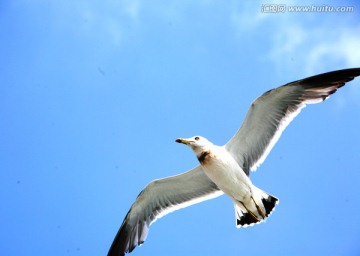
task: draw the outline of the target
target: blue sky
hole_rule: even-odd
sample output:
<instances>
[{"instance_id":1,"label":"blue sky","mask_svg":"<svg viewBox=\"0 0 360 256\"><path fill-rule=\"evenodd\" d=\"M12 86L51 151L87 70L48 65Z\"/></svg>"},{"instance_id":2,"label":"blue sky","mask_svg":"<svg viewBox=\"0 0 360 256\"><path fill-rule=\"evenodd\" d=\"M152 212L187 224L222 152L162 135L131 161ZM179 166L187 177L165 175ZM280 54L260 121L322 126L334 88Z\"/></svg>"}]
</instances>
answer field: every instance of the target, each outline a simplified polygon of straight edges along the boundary
<instances>
[{"instance_id":1,"label":"blue sky","mask_svg":"<svg viewBox=\"0 0 360 256\"><path fill-rule=\"evenodd\" d=\"M225 1L129 1L71 1L19 0L0 2L0 119L2 124L0 128L0 255L105 255L129 208L142 188L151 180L184 172L198 163L189 148L174 142L175 138L202 135L217 144L225 144L238 129L251 102L265 91L289 82L327 71L360 66L360 6L358 1ZM360 185L360 78L344 87L324 103L306 107L287 129L265 162L251 177L254 184L279 198L281 202L266 223L245 229L236 229L232 202L224 196L170 214L152 224L146 244L134 250L133 255L331 255L360 255L360 198L358 189ZM306 5L354 6L354 12L301 12L261 13L263 3L280 4L287 6Z\"/></svg>"}]
</instances>

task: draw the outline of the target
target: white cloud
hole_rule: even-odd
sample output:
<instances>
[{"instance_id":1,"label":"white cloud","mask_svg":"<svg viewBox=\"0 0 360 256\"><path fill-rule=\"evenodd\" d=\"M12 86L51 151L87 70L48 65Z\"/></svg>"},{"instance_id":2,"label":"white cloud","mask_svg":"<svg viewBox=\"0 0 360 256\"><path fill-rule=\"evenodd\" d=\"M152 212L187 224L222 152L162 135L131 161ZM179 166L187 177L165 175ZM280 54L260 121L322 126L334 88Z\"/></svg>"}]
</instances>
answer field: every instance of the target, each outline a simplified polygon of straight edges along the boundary
<instances>
[{"instance_id":1,"label":"white cloud","mask_svg":"<svg viewBox=\"0 0 360 256\"><path fill-rule=\"evenodd\" d=\"M331 37L327 40L323 40L315 45L311 50L309 57L309 66L310 70L314 69L316 65L330 59L334 62L339 61L345 64L346 67L350 67L359 66L360 62L360 53L359 49L360 43L360 27L356 28L355 27L350 29L340 29L331 33Z\"/></svg>"},{"instance_id":2,"label":"white cloud","mask_svg":"<svg viewBox=\"0 0 360 256\"><path fill-rule=\"evenodd\" d=\"M313 74L333 66L340 68L355 67L360 65L360 53L358 49L360 42L360 27L354 27L350 28L344 27L335 27L335 25L331 31L327 30L328 26L318 27L315 29L306 28L303 26L297 28L297 33L289 33L288 37L283 38L285 47L283 47L279 44L274 44L271 54L274 61L278 60L282 54L286 54L289 56L294 56L303 67L306 74ZM278 61L277 65L281 65ZM287 67L279 67L283 69Z\"/></svg>"},{"instance_id":3,"label":"white cloud","mask_svg":"<svg viewBox=\"0 0 360 256\"><path fill-rule=\"evenodd\" d=\"M317 13L292 13L288 12L280 13L265 13L261 11L263 4L270 4L266 1L256 4L246 2L241 4L234 0L232 11L230 15L232 24L236 27L239 40L258 31L265 31L269 45L268 57L276 66L280 73L296 70L300 68L307 74L312 74L336 66L351 67L360 65L360 51L358 50L360 43L360 26L354 25L351 15L346 16L342 15L340 20L336 13L323 14ZM295 1L287 1L285 6L296 5L301 5Z\"/></svg>"},{"instance_id":4,"label":"white cloud","mask_svg":"<svg viewBox=\"0 0 360 256\"><path fill-rule=\"evenodd\" d=\"M236 1L231 16L231 23L236 27L239 40L248 37L259 31L264 31L264 35L258 35L258 39L261 36L264 44L268 44L268 53L265 57L268 62L273 63L279 76L284 76L284 74L295 73L301 77L338 69L356 67L360 67L360 25L354 25L353 14L342 14L339 20L339 14L299 13L261 13L261 4L251 6L247 4L239 6ZM360 96L360 86L351 86L352 95L350 95L351 99L358 101L354 98ZM337 99L337 107L341 108L347 101L339 96ZM287 2L287 6L291 5L295 5L294 1L291 3Z\"/></svg>"},{"instance_id":5,"label":"white cloud","mask_svg":"<svg viewBox=\"0 0 360 256\"><path fill-rule=\"evenodd\" d=\"M333 70L360 66L360 53L359 49L360 43L360 26L356 26L348 27L332 25L332 30L329 30L329 25L327 24L313 28L305 27L305 24L300 24L290 23L288 28L284 28L284 33L277 36L271 49L269 55L280 73L297 71L301 70L304 76L310 76L315 74ZM360 86L351 86L352 95L338 95L335 99L337 110L344 108L349 99L356 102L359 100L355 98L360 96Z\"/></svg>"},{"instance_id":6,"label":"white cloud","mask_svg":"<svg viewBox=\"0 0 360 256\"><path fill-rule=\"evenodd\" d=\"M337 25L331 20L311 26L310 21L298 22L296 19L289 17L286 21L277 23L277 28L273 29L278 33L274 33L272 38L268 39L273 42L269 49L269 54L268 56L277 67L280 72L288 71L292 71L300 68L306 72L304 73L310 75L333 67L340 68L360 66L360 53L359 49L360 41L360 26L349 26L342 24Z\"/></svg>"},{"instance_id":7,"label":"white cloud","mask_svg":"<svg viewBox=\"0 0 360 256\"><path fill-rule=\"evenodd\" d=\"M137 0L129 0L124 2L126 2L125 8L126 12L129 16L130 17L135 21L137 21L139 17L139 13L140 9L139 1Z\"/></svg>"},{"instance_id":8,"label":"white cloud","mask_svg":"<svg viewBox=\"0 0 360 256\"><path fill-rule=\"evenodd\" d=\"M230 18L231 22L235 27L238 34L241 35L245 32L253 29L257 29L261 24L268 19L272 17L268 15L264 15L261 11L261 3L254 4L253 2L249 1L244 1L239 3L238 1L233 1L231 4L231 9Z\"/></svg>"},{"instance_id":9,"label":"white cloud","mask_svg":"<svg viewBox=\"0 0 360 256\"><path fill-rule=\"evenodd\" d=\"M127 0L119 1L113 0L102 3L97 2L80 0L71 4L59 2L51 6L52 8L53 18L58 30L69 30L81 37L89 37L91 40L105 42L111 45L118 46L122 41L126 31L133 28L138 25L141 7L138 0Z\"/></svg>"}]
</instances>

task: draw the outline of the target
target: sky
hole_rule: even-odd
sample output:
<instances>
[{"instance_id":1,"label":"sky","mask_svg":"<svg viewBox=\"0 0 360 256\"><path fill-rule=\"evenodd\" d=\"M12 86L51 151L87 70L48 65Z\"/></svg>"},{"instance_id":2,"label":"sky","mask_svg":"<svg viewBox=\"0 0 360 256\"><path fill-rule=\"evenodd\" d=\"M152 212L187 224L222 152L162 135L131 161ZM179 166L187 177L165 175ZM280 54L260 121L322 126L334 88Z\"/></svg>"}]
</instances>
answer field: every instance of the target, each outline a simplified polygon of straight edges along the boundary
<instances>
[{"instance_id":1,"label":"sky","mask_svg":"<svg viewBox=\"0 0 360 256\"><path fill-rule=\"evenodd\" d=\"M292 81L329 71L360 66L360 5L358 1L234 1L207 0L189 1L94 0L90 1L17 0L0 2L0 202L0 255L106 255L116 233L138 193L152 180L184 172L199 164L190 149L174 142L176 138L203 135L219 146L225 144L239 128L251 102L265 91ZM252 227L236 229L232 200L224 196L174 212L152 224L147 241L129 255L360 255L360 194L358 190L360 186L360 78L341 89L322 104L308 106L288 127L262 166L249 176L255 185L279 198L281 202L266 222ZM334 11L292 12L290 6L353 7L351 12Z\"/></svg>"}]
</instances>

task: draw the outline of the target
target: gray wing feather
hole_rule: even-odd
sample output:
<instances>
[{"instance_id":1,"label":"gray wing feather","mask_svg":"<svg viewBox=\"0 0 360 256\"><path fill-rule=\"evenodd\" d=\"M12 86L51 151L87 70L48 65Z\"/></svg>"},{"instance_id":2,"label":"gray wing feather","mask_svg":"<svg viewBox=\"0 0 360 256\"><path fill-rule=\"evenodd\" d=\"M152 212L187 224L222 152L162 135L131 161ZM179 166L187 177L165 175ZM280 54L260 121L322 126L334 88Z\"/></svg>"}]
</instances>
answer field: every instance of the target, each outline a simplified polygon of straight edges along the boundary
<instances>
[{"instance_id":1,"label":"gray wing feather","mask_svg":"<svg viewBox=\"0 0 360 256\"><path fill-rule=\"evenodd\" d=\"M356 68L330 72L310 77L290 83L269 91L265 93L254 101L249 110L241 127L225 146L226 148L236 159L247 175L249 175L249 170L255 170L265 159L279 138L282 132L287 126L300 112L307 104L310 104L322 102L347 82L353 80L355 77L360 75L360 68Z\"/></svg>"},{"instance_id":2,"label":"gray wing feather","mask_svg":"<svg viewBox=\"0 0 360 256\"><path fill-rule=\"evenodd\" d=\"M191 205L197 203L214 198L223 194L223 193L204 173L200 165L189 171L175 176L153 181L147 185L139 195L127 214L116 236L108 253L108 256L116 256L123 255L127 252L131 252L136 246L142 244L147 237L150 225L159 218L171 212Z\"/></svg>"}]
</instances>

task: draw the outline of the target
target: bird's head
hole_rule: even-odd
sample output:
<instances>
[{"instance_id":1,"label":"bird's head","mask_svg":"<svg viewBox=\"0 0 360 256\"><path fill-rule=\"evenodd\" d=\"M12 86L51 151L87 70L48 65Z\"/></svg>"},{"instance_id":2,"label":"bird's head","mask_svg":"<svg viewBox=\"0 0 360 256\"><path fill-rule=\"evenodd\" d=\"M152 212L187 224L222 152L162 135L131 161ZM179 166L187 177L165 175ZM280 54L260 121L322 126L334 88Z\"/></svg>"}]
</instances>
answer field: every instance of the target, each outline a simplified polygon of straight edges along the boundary
<instances>
[{"instance_id":1,"label":"bird's head","mask_svg":"<svg viewBox=\"0 0 360 256\"><path fill-rule=\"evenodd\" d=\"M192 149L195 153L196 154L209 150L213 144L205 138L200 136L193 136L195 137L187 138L188 139L180 138L176 139L176 142L181 143L187 145L192 148Z\"/></svg>"}]
</instances>

